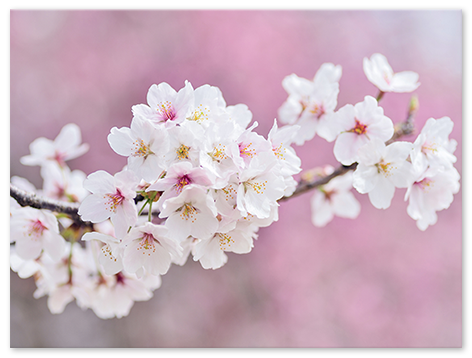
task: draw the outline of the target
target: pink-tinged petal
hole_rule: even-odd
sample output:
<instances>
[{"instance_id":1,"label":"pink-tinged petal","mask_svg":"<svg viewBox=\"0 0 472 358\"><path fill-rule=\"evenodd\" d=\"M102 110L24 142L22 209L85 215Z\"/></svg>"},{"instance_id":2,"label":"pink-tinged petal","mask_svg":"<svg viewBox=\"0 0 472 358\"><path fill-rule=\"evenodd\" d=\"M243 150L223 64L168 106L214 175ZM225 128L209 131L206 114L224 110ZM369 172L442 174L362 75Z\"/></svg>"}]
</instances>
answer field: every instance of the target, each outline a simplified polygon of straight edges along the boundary
<instances>
[{"instance_id":1,"label":"pink-tinged petal","mask_svg":"<svg viewBox=\"0 0 472 358\"><path fill-rule=\"evenodd\" d=\"M147 253L143 250L141 250L141 241L137 239L138 240L134 240L127 245L124 251L123 262L123 266L125 271L129 273L136 273L139 269L143 267L144 261L144 257Z\"/></svg>"},{"instance_id":2,"label":"pink-tinged petal","mask_svg":"<svg viewBox=\"0 0 472 358\"><path fill-rule=\"evenodd\" d=\"M371 137L376 137L384 141L384 142L388 140L393 136L394 132L394 128L392 120L385 116L380 117L374 122L368 125L367 135Z\"/></svg>"},{"instance_id":3,"label":"pink-tinged petal","mask_svg":"<svg viewBox=\"0 0 472 358\"><path fill-rule=\"evenodd\" d=\"M364 194L372 191L379 181L381 176L378 172L377 168L374 166L370 166L358 165L358 166L353 174L353 186L359 193Z\"/></svg>"},{"instance_id":4,"label":"pink-tinged petal","mask_svg":"<svg viewBox=\"0 0 472 358\"><path fill-rule=\"evenodd\" d=\"M43 165L46 160L50 157L54 156L55 150L53 142L50 140L42 137L36 139L30 144L29 148L31 154L24 156L20 158L20 162L24 165L30 166Z\"/></svg>"},{"instance_id":5,"label":"pink-tinged petal","mask_svg":"<svg viewBox=\"0 0 472 358\"><path fill-rule=\"evenodd\" d=\"M96 223L104 221L109 218L111 213L106 209L106 205L107 199L103 197L95 195L90 195L84 199L81 204L78 211L79 214L84 221L90 221Z\"/></svg>"},{"instance_id":6,"label":"pink-tinged petal","mask_svg":"<svg viewBox=\"0 0 472 358\"><path fill-rule=\"evenodd\" d=\"M309 96L313 90L314 86L313 82L307 79L299 77L295 73L285 77L282 81L282 85L283 87L289 95L305 96Z\"/></svg>"},{"instance_id":7,"label":"pink-tinged petal","mask_svg":"<svg viewBox=\"0 0 472 358\"><path fill-rule=\"evenodd\" d=\"M61 235L51 232L45 231L42 238L43 242L43 247L45 251L54 261L58 261L62 258L65 253L66 249L66 243L64 239Z\"/></svg>"},{"instance_id":8,"label":"pink-tinged petal","mask_svg":"<svg viewBox=\"0 0 472 358\"><path fill-rule=\"evenodd\" d=\"M53 292L49 294L47 302L48 308L52 314L61 314L64 310L68 303L73 302L74 298L69 285L63 285L65 286L60 286L56 288Z\"/></svg>"},{"instance_id":9,"label":"pink-tinged petal","mask_svg":"<svg viewBox=\"0 0 472 358\"><path fill-rule=\"evenodd\" d=\"M420 83L418 83L419 76L418 73L410 71L405 71L394 74L392 79L391 84L393 88L393 92L402 93L407 92L411 92L415 90L419 87Z\"/></svg>"},{"instance_id":10,"label":"pink-tinged petal","mask_svg":"<svg viewBox=\"0 0 472 358\"><path fill-rule=\"evenodd\" d=\"M311 204L312 215L311 218L313 225L319 227L323 227L332 220L334 216L332 208L329 201L326 199L324 194L320 191L316 191L310 200Z\"/></svg>"},{"instance_id":11,"label":"pink-tinged petal","mask_svg":"<svg viewBox=\"0 0 472 358\"><path fill-rule=\"evenodd\" d=\"M294 124L298 119L303 110L302 105L298 99L293 97L289 97L281 106L278 110L278 117L282 123L290 124Z\"/></svg>"},{"instance_id":12,"label":"pink-tinged petal","mask_svg":"<svg viewBox=\"0 0 472 358\"><path fill-rule=\"evenodd\" d=\"M190 223L191 227L191 235L196 238L201 239L206 239L210 237L210 236L214 234L218 227L218 221L215 216L214 217L209 210L201 209L200 208L200 212L195 216L195 220Z\"/></svg>"},{"instance_id":13,"label":"pink-tinged petal","mask_svg":"<svg viewBox=\"0 0 472 358\"><path fill-rule=\"evenodd\" d=\"M333 151L336 159L344 165L349 165L353 163L357 160L357 153L360 147L368 142L368 140L366 136L350 132L345 132L340 134L336 140Z\"/></svg>"},{"instance_id":14,"label":"pink-tinged petal","mask_svg":"<svg viewBox=\"0 0 472 358\"><path fill-rule=\"evenodd\" d=\"M332 205L333 211L335 215L344 218L355 219L359 215L361 207L360 203L358 201L355 197L352 192L345 192L338 195L334 195L332 199Z\"/></svg>"},{"instance_id":15,"label":"pink-tinged petal","mask_svg":"<svg viewBox=\"0 0 472 358\"><path fill-rule=\"evenodd\" d=\"M376 186L368 193L370 201L371 201L372 205L378 209L385 209L389 207L392 199L394 195L395 189L394 185L392 184L386 179L380 176Z\"/></svg>"},{"instance_id":16,"label":"pink-tinged petal","mask_svg":"<svg viewBox=\"0 0 472 358\"><path fill-rule=\"evenodd\" d=\"M80 128L76 124L72 123L64 126L56 138L54 142L56 147L62 149L66 151L79 145L82 141Z\"/></svg>"},{"instance_id":17,"label":"pink-tinged petal","mask_svg":"<svg viewBox=\"0 0 472 358\"><path fill-rule=\"evenodd\" d=\"M20 239L18 238L15 245L16 251L19 257L25 260L33 260L39 257L42 251L43 244L41 239L37 238L33 235L29 236L25 235L24 237Z\"/></svg>"},{"instance_id":18,"label":"pink-tinged petal","mask_svg":"<svg viewBox=\"0 0 472 358\"><path fill-rule=\"evenodd\" d=\"M395 187L400 188L405 188L411 185L415 181L415 176L413 168L410 162L405 161L402 163L396 163L396 168L392 176L389 177L390 181L394 184Z\"/></svg>"},{"instance_id":19,"label":"pink-tinged petal","mask_svg":"<svg viewBox=\"0 0 472 358\"><path fill-rule=\"evenodd\" d=\"M114 179L112 175L103 170L99 170L89 175L83 184L84 188L95 194L99 194L114 193L115 191Z\"/></svg>"},{"instance_id":20,"label":"pink-tinged petal","mask_svg":"<svg viewBox=\"0 0 472 358\"><path fill-rule=\"evenodd\" d=\"M356 111L354 105L348 104L338 110L334 115L331 120L336 128L339 132L346 131L350 130L355 127L356 123L355 121L356 115Z\"/></svg>"},{"instance_id":21,"label":"pink-tinged petal","mask_svg":"<svg viewBox=\"0 0 472 358\"><path fill-rule=\"evenodd\" d=\"M170 215L166 220L165 225L169 230L169 236L179 242L183 242L191 233L191 222L184 216L179 213L175 213Z\"/></svg>"},{"instance_id":22,"label":"pink-tinged petal","mask_svg":"<svg viewBox=\"0 0 472 358\"><path fill-rule=\"evenodd\" d=\"M126 157L132 154L133 145L134 141L130 128L125 127L118 129L117 127L113 127L110 132L107 138L110 145L113 150L118 154Z\"/></svg>"},{"instance_id":23,"label":"pink-tinged petal","mask_svg":"<svg viewBox=\"0 0 472 358\"><path fill-rule=\"evenodd\" d=\"M219 246L219 241L214 238L206 240L200 242L195 245L194 254L194 261L199 261L204 269L217 269L223 266L227 262L228 258L224 252Z\"/></svg>"},{"instance_id":24,"label":"pink-tinged petal","mask_svg":"<svg viewBox=\"0 0 472 358\"><path fill-rule=\"evenodd\" d=\"M170 101L174 100L177 93L168 83L163 82L158 85L153 84L148 91L147 97L147 101L150 107L153 109L157 108L161 102Z\"/></svg>"}]
</instances>

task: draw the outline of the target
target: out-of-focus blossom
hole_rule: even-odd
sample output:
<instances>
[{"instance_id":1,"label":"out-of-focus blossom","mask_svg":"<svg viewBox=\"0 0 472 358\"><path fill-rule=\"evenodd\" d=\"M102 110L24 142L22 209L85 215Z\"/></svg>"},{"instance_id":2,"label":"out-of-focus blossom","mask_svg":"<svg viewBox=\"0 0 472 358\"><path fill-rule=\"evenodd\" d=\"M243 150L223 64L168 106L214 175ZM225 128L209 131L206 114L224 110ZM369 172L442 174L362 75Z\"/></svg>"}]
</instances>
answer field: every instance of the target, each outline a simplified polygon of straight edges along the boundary
<instances>
[{"instance_id":1,"label":"out-of-focus blossom","mask_svg":"<svg viewBox=\"0 0 472 358\"><path fill-rule=\"evenodd\" d=\"M312 216L311 217L313 225L319 227L323 227L328 223L336 216L344 218L355 219L359 215L361 207L360 204L351 192L353 179L352 178L352 172L349 172L341 176L336 177L326 184L322 186L318 187L311 199ZM334 167L330 166L326 166L323 170L323 175L329 175L334 171Z\"/></svg>"},{"instance_id":2,"label":"out-of-focus blossom","mask_svg":"<svg viewBox=\"0 0 472 358\"><path fill-rule=\"evenodd\" d=\"M16 252L20 257L26 260L39 258L43 250L48 255L54 260L58 260L62 255L65 249L65 240L59 233L58 223L56 217L48 211L35 209L30 207L24 207L13 212L10 221L10 238L11 242L15 242Z\"/></svg>"},{"instance_id":3,"label":"out-of-focus blossom","mask_svg":"<svg viewBox=\"0 0 472 358\"><path fill-rule=\"evenodd\" d=\"M280 121L287 124L298 124L301 128L297 136L294 140L294 144L301 145L306 141L310 140L317 134L328 141L332 141L336 138L330 127L333 113L337 105L337 98L339 91L339 82L342 72L342 68L331 63L325 63L320 68L312 81L297 76L293 74L284 78L282 84L289 96L279 109L278 113Z\"/></svg>"},{"instance_id":4,"label":"out-of-focus blossom","mask_svg":"<svg viewBox=\"0 0 472 358\"><path fill-rule=\"evenodd\" d=\"M364 72L370 82L374 84L381 92L396 92L400 93L405 92L411 92L417 89L419 86L418 80L419 76L416 72L406 71L394 73L385 56L375 52L370 59L364 57L363 64Z\"/></svg>"},{"instance_id":5,"label":"out-of-focus blossom","mask_svg":"<svg viewBox=\"0 0 472 358\"><path fill-rule=\"evenodd\" d=\"M455 163L457 159L453 154L457 145L456 141L448 138L453 128L453 123L449 117L443 117L439 119L429 118L414 143L414 148L411 154L411 158L414 165L425 170L429 166L440 167L445 169L451 167Z\"/></svg>"},{"instance_id":6,"label":"out-of-focus blossom","mask_svg":"<svg viewBox=\"0 0 472 358\"><path fill-rule=\"evenodd\" d=\"M79 127L75 124L71 123L64 126L54 141L41 137L33 141L30 145L30 149L31 155L23 156L20 160L23 165L34 166L42 166L49 162L55 162L62 167L64 167L66 161L79 157L88 151L89 145L85 143L81 143L81 132Z\"/></svg>"},{"instance_id":7,"label":"out-of-focus blossom","mask_svg":"<svg viewBox=\"0 0 472 358\"><path fill-rule=\"evenodd\" d=\"M437 221L437 212L448 208L453 200L453 195L459 191L460 186L459 182L460 176L457 170L452 166L446 169L436 168L429 168L417 177L417 179L409 186L405 195L405 200L409 200L407 211L410 217L417 221L418 228L423 231L427 229L429 225L434 225Z\"/></svg>"}]
</instances>

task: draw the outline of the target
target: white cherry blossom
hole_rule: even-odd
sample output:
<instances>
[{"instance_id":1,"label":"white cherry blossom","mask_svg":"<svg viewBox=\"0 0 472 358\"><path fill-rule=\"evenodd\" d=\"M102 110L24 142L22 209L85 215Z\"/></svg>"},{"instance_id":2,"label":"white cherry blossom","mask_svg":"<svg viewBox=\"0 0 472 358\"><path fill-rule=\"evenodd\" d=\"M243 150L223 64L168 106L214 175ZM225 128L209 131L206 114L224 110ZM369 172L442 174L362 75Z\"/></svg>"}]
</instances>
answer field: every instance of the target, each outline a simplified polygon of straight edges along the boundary
<instances>
[{"instance_id":1,"label":"white cherry blossom","mask_svg":"<svg viewBox=\"0 0 472 358\"><path fill-rule=\"evenodd\" d=\"M429 118L414 143L414 149L411 154L412 162L417 166L419 166L425 169L429 166L437 166L445 169L450 167L458 160L453 154L458 143L453 139L448 138L452 131L453 127L453 123L449 117L443 117L439 119Z\"/></svg>"},{"instance_id":2,"label":"white cherry blossom","mask_svg":"<svg viewBox=\"0 0 472 358\"><path fill-rule=\"evenodd\" d=\"M457 170L451 166L446 169L442 168L429 168L422 173L420 167L414 168L420 171L418 175L411 185L409 185L405 196L405 200L409 200L407 211L410 217L417 221L417 227L424 232L430 225L434 225L437 221L437 212L449 208L453 200L453 195L459 192L460 186L459 182L460 176Z\"/></svg>"},{"instance_id":3,"label":"white cherry blossom","mask_svg":"<svg viewBox=\"0 0 472 358\"><path fill-rule=\"evenodd\" d=\"M64 168L66 161L79 157L88 151L89 145L85 143L81 143L81 135L80 128L75 124L71 123L64 126L54 141L41 137L33 141L30 145L30 155L24 156L19 160L23 165L34 166L42 166L49 162L55 162Z\"/></svg>"},{"instance_id":4,"label":"white cherry blossom","mask_svg":"<svg viewBox=\"0 0 472 358\"><path fill-rule=\"evenodd\" d=\"M127 157L128 166L128 170L133 171L138 177L142 178L148 182L154 181L165 168L163 157L168 151L169 141L167 131L162 127L156 127L149 121L136 117L132 120L130 128L125 127L121 128L113 127L108 137L108 141L113 150L120 155Z\"/></svg>"},{"instance_id":5,"label":"white cherry blossom","mask_svg":"<svg viewBox=\"0 0 472 358\"><path fill-rule=\"evenodd\" d=\"M174 197L180 194L185 187L192 184L199 185L203 187L210 187L214 180L210 173L209 173L204 169L200 167L193 167L190 162L183 162L179 163L175 163L169 168L164 177L159 179L148 187L146 191L159 191L163 192L159 200L159 206L161 209L167 199Z\"/></svg>"},{"instance_id":6,"label":"white cherry blossom","mask_svg":"<svg viewBox=\"0 0 472 358\"><path fill-rule=\"evenodd\" d=\"M170 266L172 258L179 258L182 254L182 250L178 242L169 236L168 228L162 225L158 225L148 222L143 225L132 228L128 234L123 238L122 245L124 246L123 257L123 266L125 271L129 273L135 273L140 277L144 274L143 269L153 275L161 275L166 274Z\"/></svg>"},{"instance_id":7,"label":"white cherry blossom","mask_svg":"<svg viewBox=\"0 0 472 358\"><path fill-rule=\"evenodd\" d=\"M56 218L51 212L44 210L40 210L29 207L24 207L14 211L10 219L10 238L11 242L15 242L16 252L20 257L26 260L31 259L35 259L39 257L43 251L54 260L59 260L63 255L65 248L65 240L59 233L58 223Z\"/></svg>"},{"instance_id":8,"label":"white cherry blossom","mask_svg":"<svg viewBox=\"0 0 472 358\"><path fill-rule=\"evenodd\" d=\"M337 160L344 165L349 165L357 161L357 153L359 148L374 138L377 138L385 142L391 138L394 132L394 128L392 120L385 116L383 110L372 96L366 96L363 102L359 102L355 106L348 104L337 111L333 123L338 133L334 147L334 154Z\"/></svg>"},{"instance_id":9,"label":"white cherry blossom","mask_svg":"<svg viewBox=\"0 0 472 358\"><path fill-rule=\"evenodd\" d=\"M245 228L240 226L230 230L218 230L211 238L197 242L194 248L194 261L199 261L204 269L216 269L221 267L226 263L228 258L225 252L232 252L240 254L244 254L250 252L253 246L253 240L252 233Z\"/></svg>"},{"instance_id":10,"label":"white cherry blossom","mask_svg":"<svg viewBox=\"0 0 472 358\"><path fill-rule=\"evenodd\" d=\"M358 150L358 165L353 175L353 185L356 190L362 194L368 193L371 202L373 206L379 209L387 209L390 205L396 188L406 188L413 178L412 165L407 160L413 148L412 143L406 142L395 142L387 146L382 140L375 138Z\"/></svg>"},{"instance_id":11,"label":"white cherry blossom","mask_svg":"<svg viewBox=\"0 0 472 358\"><path fill-rule=\"evenodd\" d=\"M169 230L169 235L173 238L180 242L184 241L189 235L199 239L205 239L214 234L218 226L217 213L215 204L211 195L207 193L207 190L195 185L187 185L177 197L171 198L165 201L163 208L159 216L161 218L167 218L165 225Z\"/></svg>"},{"instance_id":12,"label":"white cherry blossom","mask_svg":"<svg viewBox=\"0 0 472 358\"><path fill-rule=\"evenodd\" d=\"M312 220L313 225L319 227L323 227L331 221L336 216L344 218L353 219L357 218L360 212L361 206L351 191L352 187L352 172L349 172L341 176L336 177L326 184L317 188L314 194L311 198ZM335 169L331 166L326 166L323 171L325 176L331 174Z\"/></svg>"},{"instance_id":13,"label":"white cherry blossom","mask_svg":"<svg viewBox=\"0 0 472 358\"><path fill-rule=\"evenodd\" d=\"M189 81L186 81L184 87L177 92L168 84L164 82L157 85L152 85L149 90L147 96L148 105L144 104L134 105L132 108L133 115L136 116L147 119L156 124L161 124L168 128L176 124L181 123L185 120L191 107L194 102L194 91Z\"/></svg>"},{"instance_id":14,"label":"white cherry blossom","mask_svg":"<svg viewBox=\"0 0 472 358\"><path fill-rule=\"evenodd\" d=\"M115 228L115 234L117 238L121 238L125 235L129 228L135 224L137 220L137 210L134 201L136 194L136 189L139 181L135 174L129 171L122 171L117 173L113 176L102 170L90 174L84 182L84 187L92 193L84 199L79 208L79 213L83 220L98 223L110 218Z\"/></svg>"},{"instance_id":15,"label":"white cherry blossom","mask_svg":"<svg viewBox=\"0 0 472 358\"><path fill-rule=\"evenodd\" d=\"M339 82L342 72L342 68L331 63L325 63L319 68L312 82L293 74L284 78L282 85L289 95L278 111L279 118L283 123L300 125L301 129L294 141L296 145L301 145L306 141L310 140L317 134L328 141L334 141L335 135L331 128L332 116L337 105L337 98L339 91Z\"/></svg>"},{"instance_id":16,"label":"white cherry blossom","mask_svg":"<svg viewBox=\"0 0 472 358\"><path fill-rule=\"evenodd\" d=\"M270 203L279 199L284 195L285 187L285 183L280 174L280 169L276 167L277 161L273 151L261 153L252 159L247 168L239 174L239 184L237 194L237 207L243 216L247 216L248 213L256 216L261 219L269 217L270 213Z\"/></svg>"},{"instance_id":17,"label":"white cherry blossom","mask_svg":"<svg viewBox=\"0 0 472 358\"><path fill-rule=\"evenodd\" d=\"M419 86L418 80L419 76L416 72L406 71L394 73L385 56L375 52L370 59L364 58L363 63L363 67L365 74L370 82L372 83L383 92L411 92L417 89Z\"/></svg>"}]
</instances>

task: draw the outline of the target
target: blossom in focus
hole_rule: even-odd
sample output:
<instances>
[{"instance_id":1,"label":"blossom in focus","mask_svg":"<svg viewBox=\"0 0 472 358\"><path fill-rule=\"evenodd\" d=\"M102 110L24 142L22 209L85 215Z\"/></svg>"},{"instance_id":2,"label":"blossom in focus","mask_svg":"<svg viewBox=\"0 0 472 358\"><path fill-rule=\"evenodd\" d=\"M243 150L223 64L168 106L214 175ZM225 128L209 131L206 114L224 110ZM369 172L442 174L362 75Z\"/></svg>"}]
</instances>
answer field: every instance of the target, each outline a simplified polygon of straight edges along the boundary
<instances>
[{"instance_id":1,"label":"blossom in focus","mask_svg":"<svg viewBox=\"0 0 472 358\"><path fill-rule=\"evenodd\" d=\"M168 84L164 82L157 85L152 85L148 91L147 98L148 105L144 104L140 104L132 106L132 112L134 116L146 119L157 125L163 125L167 128L174 126L175 124L182 123L186 118L191 106L194 102L194 91L189 81L186 81L184 87L177 92Z\"/></svg>"},{"instance_id":2,"label":"blossom in focus","mask_svg":"<svg viewBox=\"0 0 472 358\"><path fill-rule=\"evenodd\" d=\"M45 210L40 210L29 207L24 207L13 211L10 220L10 238L11 242L15 242L16 252L20 257L26 260L30 260L38 258L41 254L43 250L48 255L54 260L58 260L64 252L65 248L65 240L59 233L58 223L56 218L52 213Z\"/></svg>"},{"instance_id":3,"label":"blossom in focus","mask_svg":"<svg viewBox=\"0 0 472 358\"><path fill-rule=\"evenodd\" d=\"M364 57L363 64L364 72L370 82L374 84L381 92L395 92L400 93L407 92L411 92L417 89L420 84L418 81L419 76L416 72L408 71L394 73L385 56L375 52L370 59Z\"/></svg>"},{"instance_id":4,"label":"blossom in focus","mask_svg":"<svg viewBox=\"0 0 472 358\"><path fill-rule=\"evenodd\" d=\"M178 196L169 199L163 204L163 208L159 215L160 218L167 218L165 225L169 230L169 236L180 242L184 241L189 235L199 239L206 239L215 233L218 226L217 213L216 207L214 202L212 196L207 193L207 190L195 185L190 185L185 187Z\"/></svg>"},{"instance_id":5,"label":"blossom in focus","mask_svg":"<svg viewBox=\"0 0 472 358\"><path fill-rule=\"evenodd\" d=\"M212 174L200 167L193 167L190 162L182 162L180 163L175 163L169 168L164 177L159 179L148 187L146 191L159 191L164 192L159 199L159 207L161 208L164 202L168 199L176 196L180 194L184 188L186 186L191 184L200 185L204 187L209 187L213 182Z\"/></svg>"},{"instance_id":6,"label":"blossom in focus","mask_svg":"<svg viewBox=\"0 0 472 358\"><path fill-rule=\"evenodd\" d=\"M361 207L359 203L351 191L352 187L352 172L349 172L341 176L336 177L323 186L318 187L311 199L312 219L313 226L322 227L328 223L336 216L344 218L354 219L359 215ZM331 166L326 166L323 171L324 171L323 175L330 175L335 169Z\"/></svg>"},{"instance_id":7,"label":"blossom in focus","mask_svg":"<svg viewBox=\"0 0 472 358\"><path fill-rule=\"evenodd\" d=\"M89 145L85 143L81 143L81 132L79 127L75 124L71 123L64 126L54 141L41 137L33 141L30 145L30 155L24 156L19 160L23 165L32 166L42 166L49 162L55 162L62 167L64 167L66 161L79 157L88 151Z\"/></svg>"},{"instance_id":8,"label":"blossom in focus","mask_svg":"<svg viewBox=\"0 0 472 358\"><path fill-rule=\"evenodd\" d=\"M422 231L426 230L428 226L433 225L437 222L437 212L448 208L453 200L453 194L458 193L460 186L459 182L460 176L457 170L452 166L446 169L442 168L429 168L421 174L419 174L414 182L408 186L405 196L405 200L409 200L409 204L407 208L407 212L411 218L417 221L417 227Z\"/></svg>"},{"instance_id":9,"label":"blossom in focus","mask_svg":"<svg viewBox=\"0 0 472 358\"><path fill-rule=\"evenodd\" d=\"M411 163L407 161L413 147L411 142L395 142L387 146L382 140L375 138L359 149L358 156L358 165L353 175L353 185L356 190L362 194L368 193L372 205L378 209L387 209L390 205L396 188L406 188L412 180L413 175Z\"/></svg>"},{"instance_id":10,"label":"blossom in focus","mask_svg":"<svg viewBox=\"0 0 472 358\"><path fill-rule=\"evenodd\" d=\"M225 252L232 252L240 254L248 253L252 250L253 244L253 239L251 231L247 230L247 228L240 225L235 227L227 226L230 230L219 229L211 238L205 240L201 240L196 243L193 250L194 261L199 261L204 269L217 269L223 266L228 261Z\"/></svg>"},{"instance_id":11,"label":"blossom in focus","mask_svg":"<svg viewBox=\"0 0 472 358\"><path fill-rule=\"evenodd\" d=\"M115 228L115 234L117 238L121 238L125 235L129 228L135 224L137 220L137 210L133 199L136 195L136 191L139 181L135 174L129 171L122 171L117 173L113 176L102 170L90 174L84 182L84 187L92 193L84 199L79 208L79 214L84 221L90 221L94 223L98 223L110 218Z\"/></svg>"},{"instance_id":12,"label":"blossom in focus","mask_svg":"<svg viewBox=\"0 0 472 358\"><path fill-rule=\"evenodd\" d=\"M456 141L448 138L452 131L453 127L453 123L449 117L443 117L439 119L429 118L417 138L414 143L414 148L411 154L411 159L415 166L426 169L428 166L441 167L445 169L451 167L455 163L457 159L453 154L457 145Z\"/></svg>"},{"instance_id":13,"label":"blossom in focus","mask_svg":"<svg viewBox=\"0 0 472 358\"><path fill-rule=\"evenodd\" d=\"M284 194L285 188L285 182L283 178L280 174L280 169L276 168L277 162L274 154L271 150L270 152L263 152L251 160L248 167L239 174L239 185L237 191L237 207L240 211L242 216L246 216L252 214L262 219L270 216L270 204L281 198Z\"/></svg>"},{"instance_id":14,"label":"blossom in focus","mask_svg":"<svg viewBox=\"0 0 472 358\"><path fill-rule=\"evenodd\" d=\"M268 135L268 139L272 146L272 150L276 157L280 166L280 173L283 177L286 185L284 196L290 196L296 188L297 183L293 177L293 175L298 174L301 170L301 159L297 156L295 151L291 146L299 132L301 126L295 125L278 127L276 118L274 119L274 123Z\"/></svg>"},{"instance_id":15,"label":"blossom in focus","mask_svg":"<svg viewBox=\"0 0 472 358\"><path fill-rule=\"evenodd\" d=\"M331 129L331 119L337 104L337 98L339 91L339 82L342 72L342 68L331 63L325 63L320 68L312 81L297 76L293 74L284 78L282 85L289 95L287 99L279 109L278 114L280 121L287 124L298 124L301 128L298 135L294 140L295 144L301 145L306 141L310 140L317 134L328 141L332 141L336 138Z\"/></svg>"},{"instance_id":16,"label":"blossom in focus","mask_svg":"<svg viewBox=\"0 0 472 358\"><path fill-rule=\"evenodd\" d=\"M337 160L344 165L349 165L357 161L358 153L359 148L374 138L377 138L385 142L393 136L394 132L393 121L384 115L383 108L379 107L376 99L370 96L366 96L363 102L359 102L355 106L348 104L337 111L333 121L333 126L335 126L338 133L334 147L334 154Z\"/></svg>"},{"instance_id":17,"label":"blossom in focus","mask_svg":"<svg viewBox=\"0 0 472 358\"><path fill-rule=\"evenodd\" d=\"M115 127L111 129L111 133L108 136L108 141L113 150L117 153L128 158L128 170L133 171L138 177L142 178L148 182L155 180L165 167L162 159L168 150L169 143L167 131L161 127L156 127L149 121L136 117L132 120L130 128L124 127L119 129Z\"/></svg>"},{"instance_id":18,"label":"blossom in focus","mask_svg":"<svg viewBox=\"0 0 472 358\"><path fill-rule=\"evenodd\" d=\"M143 276L144 270L153 275L161 275L166 274L170 266L172 258L179 258L182 254L182 249L177 241L169 236L168 228L162 225L158 225L148 222L143 225L132 228L128 234L123 238L122 245L124 246L123 257L123 266L125 271L129 273L136 273L139 278Z\"/></svg>"},{"instance_id":19,"label":"blossom in focus","mask_svg":"<svg viewBox=\"0 0 472 358\"><path fill-rule=\"evenodd\" d=\"M99 232L94 231L85 233L82 237L82 241L89 241L94 240L98 244L97 248L99 251L98 257L98 261L103 268L105 274L109 275L113 275L118 273L123 269L122 258L122 248L120 245L120 240L110 235Z\"/></svg>"}]
</instances>

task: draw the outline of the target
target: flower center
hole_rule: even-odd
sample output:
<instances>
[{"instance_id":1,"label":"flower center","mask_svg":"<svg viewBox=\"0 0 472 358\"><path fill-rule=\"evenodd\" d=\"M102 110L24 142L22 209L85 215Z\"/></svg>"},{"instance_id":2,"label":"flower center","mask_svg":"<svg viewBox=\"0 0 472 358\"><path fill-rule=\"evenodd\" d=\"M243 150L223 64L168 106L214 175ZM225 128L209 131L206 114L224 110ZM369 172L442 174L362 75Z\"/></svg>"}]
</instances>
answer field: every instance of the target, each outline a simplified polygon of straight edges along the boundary
<instances>
[{"instance_id":1,"label":"flower center","mask_svg":"<svg viewBox=\"0 0 472 358\"><path fill-rule=\"evenodd\" d=\"M160 103L157 108L157 112L158 114L161 118L161 120L165 122L169 120L174 120L176 116L176 113L174 108L171 102L167 101Z\"/></svg>"},{"instance_id":2,"label":"flower center","mask_svg":"<svg viewBox=\"0 0 472 358\"><path fill-rule=\"evenodd\" d=\"M266 189L267 180L265 181L259 181L261 182L254 181L250 181L244 182L244 186L246 192L249 187L251 189L258 194L263 194Z\"/></svg>"},{"instance_id":3,"label":"flower center","mask_svg":"<svg viewBox=\"0 0 472 358\"><path fill-rule=\"evenodd\" d=\"M241 143L239 145L238 144L241 157L246 158L252 158L255 154L256 156L256 150L252 148L251 147L253 143L251 141L249 144Z\"/></svg>"},{"instance_id":4,"label":"flower center","mask_svg":"<svg viewBox=\"0 0 472 358\"><path fill-rule=\"evenodd\" d=\"M363 124L357 119L355 119L355 127L350 130L350 132L353 132L359 135L365 134L367 130L367 125Z\"/></svg>"},{"instance_id":5,"label":"flower center","mask_svg":"<svg viewBox=\"0 0 472 358\"><path fill-rule=\"evenodd\" d=\"M32 220L30 225L28 234L29 236L33 236L37 238L41 236L44 230L48 230L48 229L39 219L35 221Z\"/></svg>"},{"instance_id":6,"label":"flower center","mask_svg":"<svg viewBox=\"0 0 472 358\"><path fill-rule=\"evenodd\" d=\"M219 237L219 245L220 249L224 251L229 249L234 242L234 241L230 235L223 233L219 233L217 234Z\"/></svg>"},{"instance_id":7,"label":"flower center","mask_svg":"<svg viewBox=\"0 0 472 358\"><path fill-rule=\"evenodd\" d=\"M183 143L176 151L178 159L180 160L185 159L189 159L188 153L189 154L190 147L186 146Z\"/></svg>"},{"instance_id":8,"label":"flower center","mask_svg":"<svg viewBox=\"0 0 472 358\"><path fill-rule=\"evenodd\" d=\"M397 168L392 166L392 163L385 163L382 159L381 162L380 162L374 165L377 167L378 173L380 173L384 175L386 177L388 177L392 175L392 170Z\"/></svg>"},{"instance_id":9,"label":"flower center","mask_svg":"<svg viewBox=\"0 0 472 358\"><path fill-rule=\"evenodd\" d=\"M144 159L147 159L148 156L152 154L154 154L151 150L149 146L145 144L143 140L141 139L139 139L134 142L134 153L132 153L132 156L137 157L144 157Z\"/></svg>"},{"instance_id":10,"label":"flower center","mask_svg":"<svg viewBox=\"0 0 472 358\"><path fill-rule=\"evenodd\" d=\"M181 193L184 187L192 182L191 178L186 175L183 176L178 179L177 185L176 183L175 188L175 190L178 192L176 193Z\"/></svg>"},{"instance_id":11,"label":"flower center","mask_svg":"<svg viewBox=\"0 0 472 358\"><path fill-rule=\"evenodd\" d=\"M177 211L180 211L180 214L181 218L187 220L185 221L191 220L192 223L194 223L196 219L196 215L198 212L196 208L191 205L191 203L186 203Z\"/></svg>"},{"instance_id":12,"label":"flower center","mask_svg":"<svg viewBox=\"0 0 472 358\"><path fill-rule=\"evenodd\" d=\"M425 178L419 182L415 182L414 184L419 186L422 190L428 190L432 188L434 184L434 182L432 179L428 178Z\"/></svg>"},{"instance_id":13,"label":"flower center","mask_svg":"<svg viewBox=\"0 0 472 358\"><path fill-rule=\"evenodd\" d=\"M192 114L191 116L186 118L188 120L200 122L204 120L208 120L210 109L206 107L204 109L202 104L200 104L197 108Z\"/></svg>"},{"instance_id":14,"label":"flower center","mask_svg":"<svg viewBox=\"0 0 472 358\"><path fill-rule=\"evenodd\" d=\"M225 145L220 144L216 144L218 145L214 146L213 151L207 154L212 158L212 160L217 162L219 163L223 160L228 158L225 153L226 148Z\"/></svg>"},{"instance_id":15,"label":"flower center","mask_svg":"<svg viewBox=\"0 0 472 358\"><path fill-rule=\"evenodd\" d=\"M273 147L272 149L275 155L281 160L285 160L284 155L286 151L286 149L287 148L283 147L283 143L282 143L277 147Z\"/></svg>"},{"instance_id":16,"label":"flower center","mask_svg":"<svg viewBox=\"0 0 472 358\"><path fill-rule=\"evenodd\" d=\"M105 197L108 197L107 205L107 209L115 213L116 213L116 208L120 205L121 205L125 198L119 189L116 189L116 193L114 194L105 194Z\"/></svg>"},{"instance_id":17,"label":"flower center","mask_svg":"<svg viewBox=\"0 0 472 358\"><path fill-rule=\"evenodd\" d=\"M151 250L153 254L156 250L155 244L160 242L150 233L144 232L138 247L137 250L142 250L142 253L145 254L147 253L149 257L151 254Z\"/></svg>"}]
</instances>

